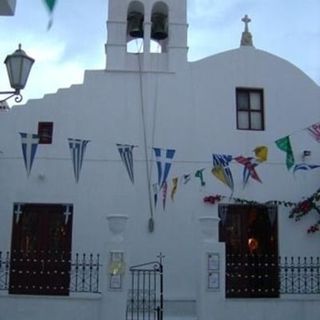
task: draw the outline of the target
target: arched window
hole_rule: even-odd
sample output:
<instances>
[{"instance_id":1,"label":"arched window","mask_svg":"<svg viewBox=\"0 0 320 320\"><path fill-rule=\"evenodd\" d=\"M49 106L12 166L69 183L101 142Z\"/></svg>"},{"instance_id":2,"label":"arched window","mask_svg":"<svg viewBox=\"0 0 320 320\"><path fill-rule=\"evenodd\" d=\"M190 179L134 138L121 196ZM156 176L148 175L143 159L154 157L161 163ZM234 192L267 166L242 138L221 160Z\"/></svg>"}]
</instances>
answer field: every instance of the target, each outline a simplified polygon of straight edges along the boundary
<instances>
[{"instance_id":1,"label":"arched window","mask_svg":"<svg viewBox=\"0 0 320 320\"><path fill-rule=\"evenodd\" d=\"M168 22L169 18L169 14L168 5L161 1L155 3L152 9L151 18L151 39L159 44L161 48L160 52L165 52L167 51L167 47L169 32L169 26Z\"/></svg>"},{"instance_id":2,"label":"arched window","mask_svg":"<svg viewBox=\"0 0 320 320\"><path fill-rule=\"evenodd\" d=\"M132 1L129 5L127 15L127 52L143 52L143 47L144 27L144 8L143 4L139 1Z\"/></svg>"},{"instance_id":3,"label":"arched window","mask_svg":"<svg viewBox=\"0 0 320 320\"><path fill-rule=\"evenodd\" d=\"M144 51L144 39L142 38L135 38L128 42L127 43L127 53L143 53Z\"/></svg>"}]
</instances>

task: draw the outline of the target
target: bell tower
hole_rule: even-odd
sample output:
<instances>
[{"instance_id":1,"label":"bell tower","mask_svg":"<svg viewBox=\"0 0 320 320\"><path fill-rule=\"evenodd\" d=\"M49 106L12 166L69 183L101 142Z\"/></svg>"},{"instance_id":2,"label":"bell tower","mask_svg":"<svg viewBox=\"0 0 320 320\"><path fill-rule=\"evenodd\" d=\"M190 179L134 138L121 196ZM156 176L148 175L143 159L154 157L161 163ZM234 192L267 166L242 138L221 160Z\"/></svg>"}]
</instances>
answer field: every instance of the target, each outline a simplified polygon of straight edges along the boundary
<instances>
[{"instance_id":1,"label":"bell tower","mask_svg":"<svg viewBox=\"0 0 320 320\"><path fill-rule=\"evenodd\" d=\"M106 46L107 61L106 66L106 70L125 70L134 71L138 70L151 71L174 71L182 65L187 62L187 54L188 50L187 43L187 0L109 0L107 28L108 34L108 38ZM128 51L128 43L133 41L138 43L139 50L134 53ZM151 50L155 44L159 49L157 53Z\"/></svg>"}]
</instances>

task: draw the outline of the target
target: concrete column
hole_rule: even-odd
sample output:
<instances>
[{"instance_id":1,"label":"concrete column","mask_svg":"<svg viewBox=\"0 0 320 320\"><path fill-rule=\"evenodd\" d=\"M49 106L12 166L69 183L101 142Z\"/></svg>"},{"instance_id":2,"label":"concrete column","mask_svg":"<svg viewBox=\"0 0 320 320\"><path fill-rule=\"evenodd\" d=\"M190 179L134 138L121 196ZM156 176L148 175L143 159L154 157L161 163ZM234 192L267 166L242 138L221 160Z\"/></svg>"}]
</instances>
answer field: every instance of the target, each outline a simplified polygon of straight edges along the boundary
<instances>
[{"instance_id":1,"label":"concrete column","mask_svg":"<svg viewBox=\"0 0 320 320\"><path fill-rule=\"evenodd\" d=\"M218 315L220 307L224 304L225 296L225 247L224 243L220 243L218 238L219 232L219 219L217 215L211 215L209 216L203 216L199 218L200 235L199 252L198 284L197 301L198 319L201 320L214 319L212 320L219 319Z\"/></svg>"},{"instance_id":2,"label":"concrete column","mask_svg":"<svg viewBox=\"0 0 320 320\"><path fill-rule=\"evenodd\" d=\"M128 290L128 275L127 264L128 258L126 250L125 232L128 216L119 214L114 214L107 217L109 233L109 236L106 242L105 249L103 256L103 260L105 264L101 279L102 287L102 296L100 318L101 320L112 319L125 319Z\"/></svg>"}]
</instances>

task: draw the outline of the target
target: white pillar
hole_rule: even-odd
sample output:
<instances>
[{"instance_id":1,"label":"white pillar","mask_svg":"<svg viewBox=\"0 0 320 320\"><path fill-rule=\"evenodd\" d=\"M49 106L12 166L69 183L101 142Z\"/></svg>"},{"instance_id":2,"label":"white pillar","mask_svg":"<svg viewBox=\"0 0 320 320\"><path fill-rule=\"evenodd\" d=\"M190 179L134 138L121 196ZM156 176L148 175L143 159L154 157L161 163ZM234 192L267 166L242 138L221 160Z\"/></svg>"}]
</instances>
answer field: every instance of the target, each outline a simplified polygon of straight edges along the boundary
<instances>
[{"instance_id":1,"label":"white pillar","mask_svg":"<svg viewBox=\"0 0 320 320\"><path fill-rule=\"evenodd\" d=\"M199 218L199 223L201 239L200 238L199 253L198 286L197 302L198 316L198 320L219 319L218 313L225 299L225 247L224 243L220 243L218 238L219 234L219 220L218 216L211 215L209 216L204 216Z\"/></svg>"},{"instance_id":2,"label":"white pillar","mask_svg":"<svg viewBox=\"0 0 320 320\"><path fill-rule=\"evenodd\" d=\"M100 320L112 319L126 319L126 310L128 290L128 269L126 263L128 260L126 249L126 242L124 237L128 216L119 214L115 214L107 216L109 236L106 242L105 251L103 254L104 260L106 264L102 276L102 295Z\"/></svg>"}]
</instances>

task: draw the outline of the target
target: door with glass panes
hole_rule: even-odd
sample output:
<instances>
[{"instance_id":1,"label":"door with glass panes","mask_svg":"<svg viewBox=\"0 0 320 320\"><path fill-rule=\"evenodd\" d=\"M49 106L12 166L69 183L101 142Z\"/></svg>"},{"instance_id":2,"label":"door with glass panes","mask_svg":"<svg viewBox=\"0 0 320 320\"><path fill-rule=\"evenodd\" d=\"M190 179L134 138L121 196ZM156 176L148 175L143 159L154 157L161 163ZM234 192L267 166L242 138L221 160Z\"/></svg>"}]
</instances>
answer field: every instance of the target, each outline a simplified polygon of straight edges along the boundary
<instances>
[{"instance_id":1,"label":"door with glass panes","mask_svg":"<svg viewBox=\"0 0 320 320\"><path fill-rule=\"evenodd\" d=\"M68 295L69 291L70 277L71 242L72 236L72 205L52 204L15 204L14 209L12 227L9 292L10 294L56 295Z\"/></svg>"}]
</instances>

